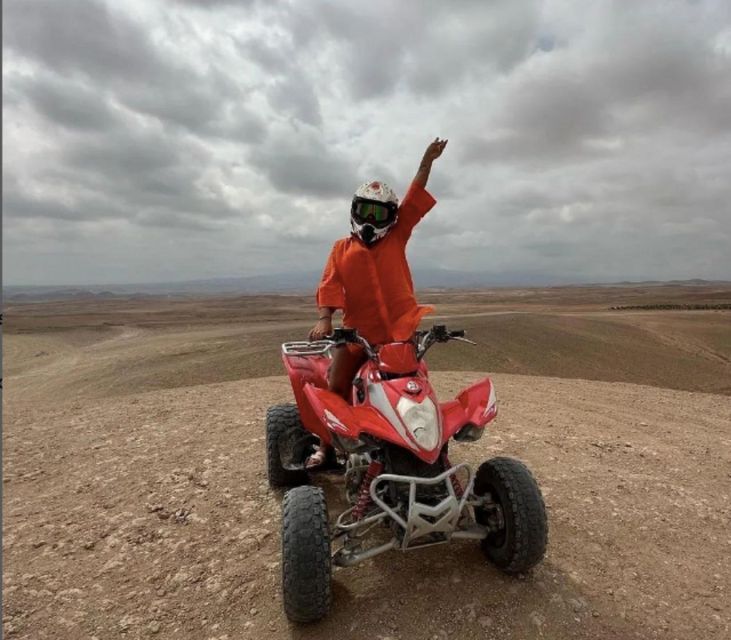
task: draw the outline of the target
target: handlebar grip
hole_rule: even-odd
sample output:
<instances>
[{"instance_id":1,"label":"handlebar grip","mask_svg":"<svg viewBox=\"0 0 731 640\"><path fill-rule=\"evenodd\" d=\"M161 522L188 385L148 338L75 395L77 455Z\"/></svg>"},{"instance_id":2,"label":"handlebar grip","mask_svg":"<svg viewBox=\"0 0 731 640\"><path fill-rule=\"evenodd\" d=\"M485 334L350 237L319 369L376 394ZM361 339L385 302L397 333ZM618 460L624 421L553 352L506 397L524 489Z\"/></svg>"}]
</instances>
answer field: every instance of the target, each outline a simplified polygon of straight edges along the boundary
<instances>
[{"instance_id":1,"label":"handlebar grip","mask_svg":"<svg viewBox=\"0 0 731 640\"><path fill-rule=\"evenodd\" d=\"M330 340L334 342L347 343L354 342L358 342L357 330L353 329L348 329L340 327L334 329L332 334L324 338Z\"/></svg>"}]
</instances>

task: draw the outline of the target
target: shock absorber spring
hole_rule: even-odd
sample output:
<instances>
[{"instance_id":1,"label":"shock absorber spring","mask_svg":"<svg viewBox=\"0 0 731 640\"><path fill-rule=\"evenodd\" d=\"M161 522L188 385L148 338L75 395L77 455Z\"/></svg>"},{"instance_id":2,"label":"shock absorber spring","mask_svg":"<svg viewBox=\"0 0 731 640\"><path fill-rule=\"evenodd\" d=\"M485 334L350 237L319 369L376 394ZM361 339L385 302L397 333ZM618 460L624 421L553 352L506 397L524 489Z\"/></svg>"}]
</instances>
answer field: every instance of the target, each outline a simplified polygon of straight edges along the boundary
<instances>
[{"instance_id":1,"label":"shock absorber spring","mask_svg":"<svg viewBox=\"0 0 731 640\"><path fill-rule=\"evenodd\" d=\"M370 493L370 486L372 482L383 470L383 463L375 460L370 462L369 466L362 480L356 505L353 509L352 516L353 520L359 520L364 516L367 510L373 503Z\"/></svg>"},{"instance_id":2,"label":"shock absorber spring","mask_svg":"<svg viewBox=\"0 0 731 640\"><path fill-rule=\"evenodd\" d=\"M464 491L460 481L457 477L455 473L449 476L449 477L457 498L461 499L463 495ZM452 466L446 453L443 453L443 461L446 469L448 469Z\"/></svg>"}]
</instances>

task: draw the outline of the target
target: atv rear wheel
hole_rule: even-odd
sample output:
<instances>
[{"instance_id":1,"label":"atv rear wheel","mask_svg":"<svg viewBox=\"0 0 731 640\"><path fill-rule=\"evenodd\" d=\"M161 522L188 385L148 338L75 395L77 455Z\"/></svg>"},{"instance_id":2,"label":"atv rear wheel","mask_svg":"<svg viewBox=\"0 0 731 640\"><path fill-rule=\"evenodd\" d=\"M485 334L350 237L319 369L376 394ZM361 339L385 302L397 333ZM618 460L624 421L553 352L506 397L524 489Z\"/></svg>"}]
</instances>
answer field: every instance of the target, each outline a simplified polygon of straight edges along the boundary
<instances>
[{"instance_id":1,"label":"atv rear wheel","mask_svg":"<svg viewBox=\"0 0 731 640\"><path fill-rule=\"evenodd\" d=\"M548 525L543 498L537 483L528 468L520 461L505 457L497 457L484 462L479 468L475 478L474 493L479 496L489 493L499 508L500 515L495 519L488 508L475 509L478 522L493 525L493 529L482 542L482 547L488 558L500 569L509 574L525 572L543 559L547 542Z\"/></svg>"},{"instance_id":2,"label":"atv rear wheel","mask_svg":"<svg viewBox=\"0 0 731 640\"><path fill-rule=\"evenodd\" d=\"M322 618L328 613L331 603L331 553L327 506L322 489L310 486L302 486L290 490L285 494L283 504L282 555L282 582L284 606L287 617L294 622L313 622Z\"/></svg>"},{"instance_id":3,"label":"atv rear wheel","mask_svg":"<svg viewBox=\"0 0 731 640\"><path fill-rule=\"evenodd\" d=\"M266 452L268 481L271 487L295 487L308 483L308 475L306 469L291 469L286 466L298 462L305 462L293 459L298 456L297 448L302 448L301 443L307 438L308 434L301 422L297 405L289 403L269 407L266 418Z\"/></svg>"}]
</instances>

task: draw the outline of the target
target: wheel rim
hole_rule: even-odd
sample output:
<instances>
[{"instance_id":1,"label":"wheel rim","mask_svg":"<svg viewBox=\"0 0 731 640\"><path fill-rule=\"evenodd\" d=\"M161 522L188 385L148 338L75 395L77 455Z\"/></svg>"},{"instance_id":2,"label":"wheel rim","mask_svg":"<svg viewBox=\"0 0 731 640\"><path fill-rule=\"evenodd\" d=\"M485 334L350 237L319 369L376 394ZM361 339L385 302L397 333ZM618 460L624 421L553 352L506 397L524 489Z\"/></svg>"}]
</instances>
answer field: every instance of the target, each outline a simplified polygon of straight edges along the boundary
<instances>
[{"instance_id":1,"label":"wheel rim","mask_svg":"<svg viewBox=\"0 0 731 640\"><path fill-rule=\"evenodd\" d=\"M316 437L300 429L298 432L282 434L279 444L279 453L282 466L304 464L307 459L315 450L317 446Z\"/></svg>"},{"instance_id":2,"label":"wheel rim","mask_svg":"<svg viewBox=\"0 0 731 640\"><path fill-rule=\"evenodd\" d=\"M511 534L510 519L505 517L505 504L499 493L494 486L488 485L485 490L481 495L488 495L493 499L494 507L480 507L476 512L476 519L478 523L488 527L489 531L486 540L489 545L497 550L505 547Z\"/></svg>"}]
</instances>

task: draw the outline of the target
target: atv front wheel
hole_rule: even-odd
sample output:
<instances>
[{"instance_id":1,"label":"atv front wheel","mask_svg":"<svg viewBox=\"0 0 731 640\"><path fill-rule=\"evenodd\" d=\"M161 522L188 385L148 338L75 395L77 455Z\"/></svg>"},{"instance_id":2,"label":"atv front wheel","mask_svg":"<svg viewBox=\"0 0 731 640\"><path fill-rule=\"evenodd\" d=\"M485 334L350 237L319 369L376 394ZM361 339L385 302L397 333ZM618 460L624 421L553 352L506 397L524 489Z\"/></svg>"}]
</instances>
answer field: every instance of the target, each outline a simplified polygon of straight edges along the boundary
<instances>
[{"instance_id":1,"label":"atv front wheel","mask_svg":"<svg viewBox=\"0 0 731 640\"><path fill-rule=\"evenodd\" d=\"M290 490L285 494L283 504L282 552L282 584L285 613L290 620L296 622L313 622L321 619L329 612L331 601L331 553L327 506L322 489L310 486L302 486Z\"/></svg>"},{"instance_id":2,"label":"atv front wheel","mask_svg":"<svg viewBox=\"0 0 731 640\"><path fill-rule=\"evenodd\" d=\"M301 422L298 409L295 404L282 404L269 407L266 418L266 452L268 481L271 487L295 487L308 483L308 475L305 469L290 469L285 465L291 465L298 454L297 450L302 448L301 442L306 439L308 435Z\"/></svg>"},{"instance_id":3,"label":"atv front wheel","mask_svg":"<svg viewBox=\"0 0 731 640\"><path fill-rule=\"evenodd\" d=\"M478 497L489 493L498 509L486 507L476 509L476 517L481 524L487 524L492 530L482 542L482 547L488 558L500 569L510 575L526 571L542 560L547 542L548 525L543 498L537 483L528 468L520 461L505 457L497 457L484 462L479 468L475 477L474 492Z\"/></svg>"}]
</instances>

